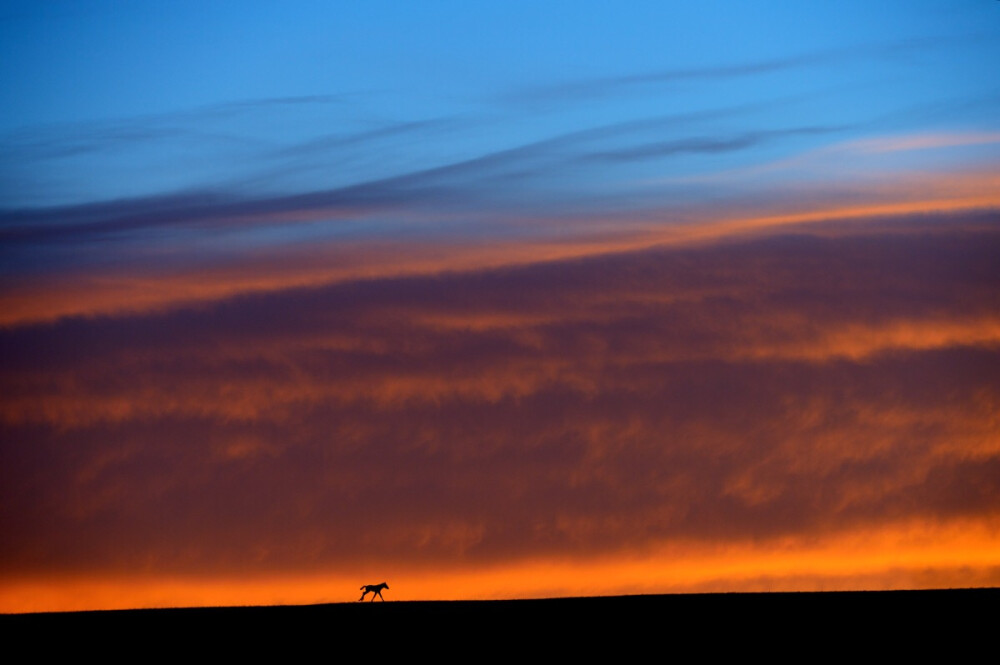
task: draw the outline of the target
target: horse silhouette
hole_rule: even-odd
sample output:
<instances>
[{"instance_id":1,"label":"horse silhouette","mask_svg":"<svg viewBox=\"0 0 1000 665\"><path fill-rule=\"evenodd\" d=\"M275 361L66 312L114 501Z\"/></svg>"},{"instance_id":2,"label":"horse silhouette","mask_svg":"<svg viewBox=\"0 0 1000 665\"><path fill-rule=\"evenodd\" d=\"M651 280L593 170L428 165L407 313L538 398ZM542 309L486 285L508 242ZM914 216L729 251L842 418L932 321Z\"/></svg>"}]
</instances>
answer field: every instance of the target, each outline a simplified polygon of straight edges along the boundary
<instances>
[{"instance_id":1,"label":"horse silhouette","mask_svg":"<svg viewBox=\"0 0 1000 665\"><path fill-rule=\"evenodd\" d=\"M374 601L376 594L384 603L384 598L381 592L384 589L389 589L387 583L383 582L383 583L372 585L366 585L359 587L363 592L359 602L364 600L364 598L368 593L372 593L371 601Z\"/></svg>"}]
</instances>

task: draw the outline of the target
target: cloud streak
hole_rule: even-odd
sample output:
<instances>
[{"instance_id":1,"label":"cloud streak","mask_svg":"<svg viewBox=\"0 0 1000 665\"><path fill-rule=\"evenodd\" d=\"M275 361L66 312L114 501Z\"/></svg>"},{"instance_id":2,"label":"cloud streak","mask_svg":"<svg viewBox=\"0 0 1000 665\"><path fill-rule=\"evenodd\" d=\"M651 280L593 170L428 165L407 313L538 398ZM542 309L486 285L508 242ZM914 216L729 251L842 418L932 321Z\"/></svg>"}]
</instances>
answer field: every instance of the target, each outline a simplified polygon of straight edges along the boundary
<instances>
[{"instance_id":1,"label":"cloud streak","mask_svg":"<svg viewBox=\"0 0 1000 665\"><path fill-rule=\"evenodd\" d=\"M784 137L826 134L844 129L837 127L806 127L743 133L726 137L690 137L598 151L587 146L644 135L688 120L682 116L618 124L569 133L444 165L407 172L327 190L266 197L248 197L218 192L186 192L170 195L98 202L52 208L0 210L0 238L5 244L46 241L78 241L109 234L171 226L251 224L269 216L292 215L337 217L419 206L445 211L457 205L468 210L483 201L499 182L509 182L512 177L537 181L540 186L557 167L594 161L618 162L702 153L711 154L741 150ZM435 122L404 123L353 135L313 140L281 151L295 155L310 154L378 138L434 128Z\"/></svg>"},{"instance_id":2,"label":"cloud streak","mask_svg":"<svg viewBox=\"0 0 1000 665\"><path fill-rule=\"evenodd\" d=\"M796 54L792 56L710 66L665 69L651 72L585 79L526 88L512 92L505 98L509 101L520 103L560 102L577 102L605 98L687 82L716 83L790 71L811 67L820 67L842 63L847 60L894 57L903 54L912 54L953 44L956 38L931 38L903 40L898 42Z\"/></svg>"},{"instance_id":3,"label":"cloud streak","mask_svg":"<svg viewBox=\"0 0 1000 665\"><path fill-rule=\"evenodd\" d=\"M754 192L754 196L718 204L681 205L632 213L603 213L599 207L582 216L548 216L529 209L518 214L488 216L474 224L463 224L461 214L413 210L400 211L393 224L360 224L346 209L327 208L332 199L301 197L234 203L224 197L168 198L159 211L153 201L103 203L88 211L91 220L71 225L62 241L59 231L45 227L6 244L7 276L0 290L0 323L7 325L72 316L161 309L251 293L374 278L504 266L670 245L692 244L808 223L821 228L831 220L855 220L860 228L881 229L885 218L922 213L939 215L993 209L998 205L995 174L974 172L957 176L919 177L832 189L829 184L811 189L799 186L790 199L786 189ZM270 240L276 229L287 240L277 247ZM989 225L987 217L967 216L967 221ZM357 216L372 214L358 202ZM87 243L69 242L78 233ZM150 233L161 225L161 234Z\"/></svg>"}]
</instances>

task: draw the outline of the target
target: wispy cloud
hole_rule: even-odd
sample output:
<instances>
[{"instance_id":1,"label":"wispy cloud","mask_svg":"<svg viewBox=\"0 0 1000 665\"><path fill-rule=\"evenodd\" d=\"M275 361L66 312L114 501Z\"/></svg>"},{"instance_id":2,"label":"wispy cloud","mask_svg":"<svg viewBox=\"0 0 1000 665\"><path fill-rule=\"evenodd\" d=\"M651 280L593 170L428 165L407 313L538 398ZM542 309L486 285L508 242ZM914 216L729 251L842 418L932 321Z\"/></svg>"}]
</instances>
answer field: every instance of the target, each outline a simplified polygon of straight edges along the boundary
<instances>
[{"instance_id":1,"label":"wispy cloud","mask_svg":"<svg viewBox=\"0 0 1000 665\"><path fill-rule=\"evenodd\" d=\"M786 137L823 135L840 131L844 128L818 126L744 132L727 136L685 136L667 141L649 141L648 136L683 132L684 125L696 120L734 114L740 109L725 109L610 124L562 134L446 164L409 171L331 189L278 196L255 197L219 192L190 192L44 209L0 210L0 233L7 242L70 239L132 230L176 225L253 223L269 215L360 214L394 208L420 206L445 210L458 206L479 207L501 183L521 182L521 188L545 191L548 180L573 163L633 161L681 154L733 152ZM268 174L290 168L285 159L316 156L390 137L438 130L449 121L432 120L395 124L357 133L316 138L272 152Z\"/></svg>"},{"instance_id":2,"label":"wispy cloud","mask_svg":"<svg viewBox=\"0 0 1000 665\"><path fill-rule=\"evenodd\" d=\"M592 153L586 157L592 159L614 161L628 161L668 157L674 155L707 154L733 152L743 150L786 137L822 135L844 131L846 127L831 126L825 127L813 126L773 130L749 132L730 136L685 138L667 141L654 142L640 145Z\"/></svg>"},{"instance_id":3,"label":"wispy cloud","mask_svg":"<svg viewBox=\"0 0 1000 665\"><path fill-rule=\"evenodd\" d=\"M852 140L833 149L872 153L885 153L973 146L982 146L1000 143L1000 133L994 132L949 132L945 133L923 133Z\"/></svg>"},{"instance_id":4,"label":"wispy cloud","mask_svg":"<svg viewBox=\"0 0 1000 665\"><path fill-rule=\"evenodd\" d=\"M905 54L917 54L956 43L959 39L953 36L902 40L883 44L860 45L850 48L834 49L748 62L736 62L707 66L663 69L641 73L586 79L528 87L510 92L504 99L514 103L572 102L612 97L632 92L647 91L677 83L688 82L712 83L777 73L810 67L816 67L869 58L890 58ZM986 39L982 35L972 38Z\"/></svg>"}]
</instances>

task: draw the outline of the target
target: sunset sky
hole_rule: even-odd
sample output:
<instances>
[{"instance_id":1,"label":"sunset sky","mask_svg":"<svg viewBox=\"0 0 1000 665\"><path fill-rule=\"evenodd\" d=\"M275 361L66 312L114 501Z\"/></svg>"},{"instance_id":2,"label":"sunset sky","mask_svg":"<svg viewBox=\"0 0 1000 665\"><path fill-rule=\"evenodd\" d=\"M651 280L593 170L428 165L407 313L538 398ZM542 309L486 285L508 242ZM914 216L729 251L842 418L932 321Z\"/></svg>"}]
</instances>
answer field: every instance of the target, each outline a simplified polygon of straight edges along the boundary
<instances>
[{"instance_id":1,"label":"sunset sky","mask_svg":"<svg viewBox=\"0 0 1000 665\"><path fill-rule=\"evenodd\" d=\"M531 597L603 594L1000 586L1000 3L993 0L865 2L141 2L0 1L0 612L137 607L356 601L360 584L389 582L386 600Z\"/></svg>"}]
</instances>

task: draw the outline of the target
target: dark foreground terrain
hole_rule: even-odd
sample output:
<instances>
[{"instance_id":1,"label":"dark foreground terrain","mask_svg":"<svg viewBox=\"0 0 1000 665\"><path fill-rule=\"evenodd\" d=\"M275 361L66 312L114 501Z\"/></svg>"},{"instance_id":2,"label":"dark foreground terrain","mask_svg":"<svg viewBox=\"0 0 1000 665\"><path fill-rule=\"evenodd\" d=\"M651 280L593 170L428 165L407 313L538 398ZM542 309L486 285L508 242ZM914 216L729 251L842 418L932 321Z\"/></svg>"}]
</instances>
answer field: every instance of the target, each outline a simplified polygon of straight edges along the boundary
<instances>
[{"instance_id":1,"label":"dark foreground terrain","mask_svg":"<svg viewBox=\"0 0 1000 665\"><path fill-rule=\"evenodd\" d=\"M539 650L554 654L588 655L592 648L614 649L626 660L653 649L663 656L683 649L699 659L713 655L780 655L794 658L797 649L807 649L801 656L809 660L821 654L877 651L889 656L935 648L959 657L972 645L995 645L1000 588L926 591L661 595L502 601L391 601L298 606L167 609L62 613L0 616L0 632L7 642L31 641L36 647L65 640L68 635L87 636L79 645L82 651L108 649L111 656L125 644L142 644L144 653L163 650L232 656L267 649L295 658L312 658L320 648L328 657L356 650L374 656L398 653L450 655L449 660L468 648L467 657L478 659L496 652L512 653Z\"/></svg>"}]
</instances>

